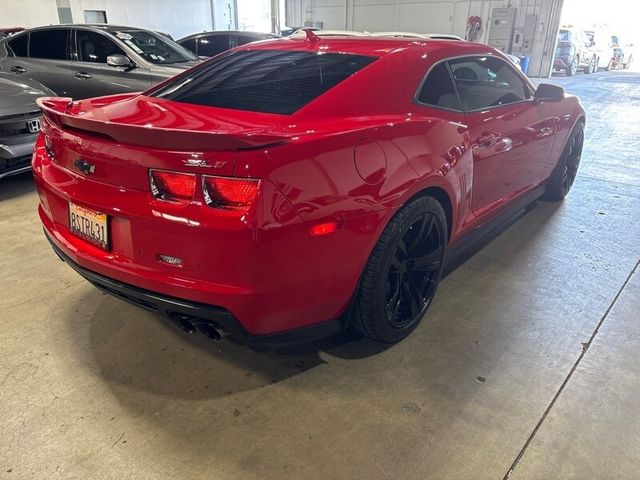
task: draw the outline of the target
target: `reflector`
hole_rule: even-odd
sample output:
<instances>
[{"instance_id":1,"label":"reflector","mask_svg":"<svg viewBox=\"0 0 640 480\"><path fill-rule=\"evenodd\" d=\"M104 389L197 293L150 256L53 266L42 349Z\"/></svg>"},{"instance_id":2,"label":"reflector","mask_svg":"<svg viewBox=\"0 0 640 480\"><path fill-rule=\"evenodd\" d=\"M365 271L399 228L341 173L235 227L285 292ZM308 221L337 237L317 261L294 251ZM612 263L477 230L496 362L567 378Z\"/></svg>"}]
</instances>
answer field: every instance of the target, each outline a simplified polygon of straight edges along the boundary
<instances>
[{"instance_id":1,"label":"reflector","mask_svg":"<svg viewBox=\"0 0 640 480\"><path fill-rule=\"evenodd\" d=\"M335 232L338 228L337 222L329 222L327 223L319 224L314 226L310 228L310 233L315 236L319 236L329 234Z\"/></svg>"}]
</instances>

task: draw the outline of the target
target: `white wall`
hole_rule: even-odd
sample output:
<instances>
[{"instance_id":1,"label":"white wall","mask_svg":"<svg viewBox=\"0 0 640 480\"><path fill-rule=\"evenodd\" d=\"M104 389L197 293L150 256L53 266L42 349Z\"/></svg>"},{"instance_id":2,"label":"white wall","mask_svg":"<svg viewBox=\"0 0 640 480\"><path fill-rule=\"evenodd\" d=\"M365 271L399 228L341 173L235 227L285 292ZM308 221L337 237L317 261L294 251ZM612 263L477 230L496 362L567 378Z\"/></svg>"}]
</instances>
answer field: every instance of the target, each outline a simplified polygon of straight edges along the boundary
<instances>
[{"instance_id":1,"label":"white wall","mask_svg":"<svg viewBox=\"0 0 640 480\"><path fill-rule=\"evenodd\" d=\"M30 27L49 24L59 24L56 4L55 0L0 0L0 26L5 27L17 26Z\"/></svg>"},{"instance_id":2,"label":"white wall","mask_svg":"<svg viewBox=\"0 0 640 480\"><path fill-rule=\"evenodd\" d=\"M108 23L133 26L170 33L176 40L189 34L212 29L211 1L207 0L70 0L74 23L84 23L84 10L105 10Z\"/></svg>"},{"instance_id":3,"label":"white wall","mask_svg":"<svg viewBox=\"0 0 640 480\"><path fill-rule=\"evenodd\" d=\"M74 23L84 23L84 10L106 10L108 23L133 26L167 32L177 39L192 33L212 29L212 0L70 0L61 2L71 6ZM28 27L59 23L56 0L0 0L0 26L12 26L16 25ZM227 26L223 10L219 15L220 21L217 26ZM221 10L224 2L218 1Z\"/></svg>"},{"instance_id":4,"label":"white wall","mask_svg":"<svg viewBox=\"0 0 640 480\"><path fill-rule=\"evenodd\" d=\"M464 37L466 32L466 24L468 16L480 16L484 27L478 41L485 44L487 42L493 8L510 6L517 8L516 27L523 27L526 14L538 14L538 26L533 44L533 51L529 55L531 59L529 70L529 76L547 76L553 52L561 7L563 0L287 0L287 23L291 26L300 26L307 22L322 22L324 29L336 29L376 31L404 31L424 33L451 33Z\"/></svg>"}]
</instances>

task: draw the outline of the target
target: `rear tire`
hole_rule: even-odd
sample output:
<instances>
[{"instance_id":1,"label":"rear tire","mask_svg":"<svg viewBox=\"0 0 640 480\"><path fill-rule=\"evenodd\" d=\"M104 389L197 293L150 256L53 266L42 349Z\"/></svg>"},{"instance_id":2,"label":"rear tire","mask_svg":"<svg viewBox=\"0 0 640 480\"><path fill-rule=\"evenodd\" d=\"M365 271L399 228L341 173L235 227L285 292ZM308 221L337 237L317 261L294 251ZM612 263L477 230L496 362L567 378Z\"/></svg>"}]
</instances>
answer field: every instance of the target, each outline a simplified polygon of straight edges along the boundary
<instances>
[{"instance_id":1,"label":"rear tire","mask_svg":"<svg viewBox=\"0 0 640 480\"><path fill-rule=\"evenodd\" d=\"M440 203L432 197L426 196L413 199L397 213L384 230L373 250L363 272L356 298L350 325L366 337L386 343L395 343L405 338L416 328L434 298L442 273L445 247L448 236L446 216Z\"/></svg>"},{"instance_id":2,"label":"rear tire","mask_svg":"<svg viewBox=\"0 0 640 480\"><path fill-rule=\"evenodd\" d=\"M574 128L569 137L562 155L548 182L543 199L554 201L559 201L565 198L572 186L575 180L581 157L584 140L584 123L579 122Z\"/></svg>"}]
</instances>

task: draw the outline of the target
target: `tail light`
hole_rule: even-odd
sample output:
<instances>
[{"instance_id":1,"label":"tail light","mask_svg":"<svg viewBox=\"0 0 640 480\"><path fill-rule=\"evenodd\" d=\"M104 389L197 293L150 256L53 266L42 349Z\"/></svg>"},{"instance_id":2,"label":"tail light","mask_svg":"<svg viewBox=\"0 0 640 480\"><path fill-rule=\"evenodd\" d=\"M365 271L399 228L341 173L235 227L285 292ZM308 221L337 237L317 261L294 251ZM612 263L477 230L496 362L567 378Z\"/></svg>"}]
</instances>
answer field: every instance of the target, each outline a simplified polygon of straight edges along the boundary
<instances>
[{"instance_id":1,"label":"tail light","mask_svg":"<svg viewBox=\"0 0 640 480\"><path fill-rule=\"evenodd\" d=\"M247 179L207 176L203 176L203 190L205 201L208 205L214 208L226 210L244 212L251 206L258 193L260 181L255 179Z\"/></svg>"},{"instance_id":2,"label":"tail light","mask_svg":"<svg viewBox=\"0 0 640 480\"><path fill-rule=\"evenodd\" d=\"M163 200L178 202L190 201L194 197L196 186L196 176L192 174L155 170L150 170L150 182L151 190L154 196Z\"/></svg>"}]
</instances>

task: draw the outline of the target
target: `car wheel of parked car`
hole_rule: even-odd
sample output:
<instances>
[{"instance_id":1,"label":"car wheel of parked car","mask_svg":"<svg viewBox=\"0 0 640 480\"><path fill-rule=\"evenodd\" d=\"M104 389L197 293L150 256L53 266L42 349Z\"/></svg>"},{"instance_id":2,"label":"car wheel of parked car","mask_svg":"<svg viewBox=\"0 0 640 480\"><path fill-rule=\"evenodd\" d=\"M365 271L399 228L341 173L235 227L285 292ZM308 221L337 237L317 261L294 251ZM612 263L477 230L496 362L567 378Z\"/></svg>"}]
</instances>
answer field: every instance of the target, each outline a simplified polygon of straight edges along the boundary
<instances>
[{"instance_id":1,"label":"car wheel of parked car","mask_svg":"<svg viewBox=\"0 0 640 480\"><path fill-rule=\"evenodd\" d=\"M591 58L587 66L583 70L585 74L590 74L594 72L595 71L594 68L596 60L594 56L593 58Z\"/></svg>"},{"instance_id":2,"label":"car wheel of parked car","mask_svg":"<svg viewBox=\"0 0 640 480\"><path fill-rule=\"evenodd\" d=\"M576 74L578 69L579 61L579 57L576 55L573 59L571 63L567 68L565 72L567 76L572 76Z\"/></svg>"},{"instance_id":3,"label":"car wheel of parked car","mask_svg":"<svg viewBox=\"0 0 640 480\"><path fill-rule=\"evenodd\" d=\"M584 140L584 123L579 122L574 128L568 140L563 153L550 179L545 192L544 198L548 200L562 200L567 194L571 188L575 180L581 158Z\"/></svg>"},{"instance_id":4,"label":"car wheel of parked car","mask_svg":"<svg viewBox=\"0 0 640 480\"><path fill-rule=\"evenodd\" d=\"M386 227L374 248L362 275L356 299L351 325L363 335L382 342L393 343L400 341L413 331L430 305L434 296L442 274L444 253L447 237L447 222L443 208L437 200L428 195L411 201L398 212Z\"/></svg>"}]
</instances>

